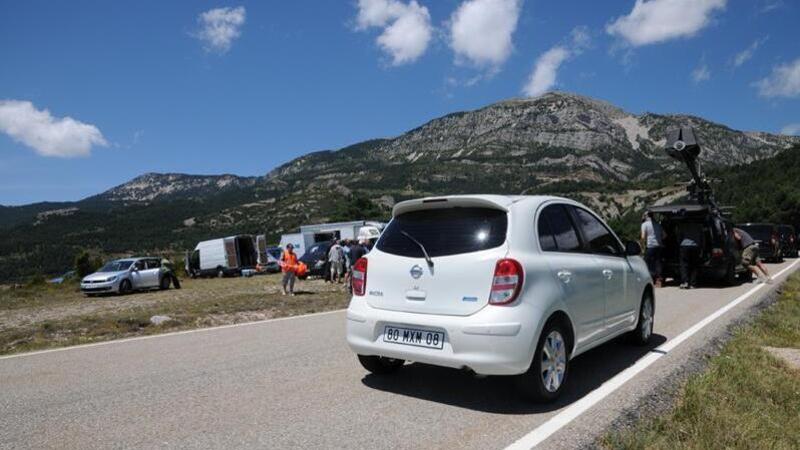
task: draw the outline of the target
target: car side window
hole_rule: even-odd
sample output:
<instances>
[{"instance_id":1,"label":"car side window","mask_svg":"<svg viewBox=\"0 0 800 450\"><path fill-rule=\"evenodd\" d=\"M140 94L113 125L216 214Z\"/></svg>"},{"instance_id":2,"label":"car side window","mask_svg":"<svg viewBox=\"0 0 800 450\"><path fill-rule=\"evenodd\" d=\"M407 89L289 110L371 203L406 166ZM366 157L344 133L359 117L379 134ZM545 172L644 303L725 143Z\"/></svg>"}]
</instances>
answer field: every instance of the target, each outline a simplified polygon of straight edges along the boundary
<instances>
[{"instance_id":1,"label":"car side window","mask_svg":"<svg viewBox=\"0 0 800 450\"><path fill-rule=\"evenodd\" d=\"M616 256L624 255L622 247L612 233L595 217L587 211L581 208L572 207L580 227L587 241L589 248L592 253Z\"/></svg>"},{"instance_id":2,"label":"car side window","mask_svg":"<svg viewBox=\"0 0 800 450\"><path fill-rule=\"evenodd\" d=\"M547 251L576 252L581 250L581 244L577 232L572 221L563 205L548 205L539 215L539 223L540 243L542 242L542 232L546 233L542 246L542 250ZM554 241L555 246L547 243L547 234L548 232ZM545 229L541 228L544 222Z\"/></svg>"},{"instance_id":3,"label":"car side window","mask_svg":"<svg viewBox=\"0 0 800 450\"><path fill-rule=\"evenodd\" d=\"M142 260L137 260L134 264L136 269L139 270L145 270L144 263Z\"/></svg>"},{"instance_id":4,"label":"car side window","mask_svg":"<svg viewBox=\"0 0 800 450\"><path fill-rule=\"evenodd\" d=\"M160 260L152 259L147 261L147 268L150 269L158 269L162 266Z\"/></svg>"},{"instance_id":5,"label":"car side window","mask_svg":"<svg viewBox=\"0 0 800 450\"><path fill-rule=\"evenodd\" d=\"M537 232L541 250L544 251L557 251L555 239L548 219L543 213L539 218L537 229Z\"/></svg>"}]
</instances>

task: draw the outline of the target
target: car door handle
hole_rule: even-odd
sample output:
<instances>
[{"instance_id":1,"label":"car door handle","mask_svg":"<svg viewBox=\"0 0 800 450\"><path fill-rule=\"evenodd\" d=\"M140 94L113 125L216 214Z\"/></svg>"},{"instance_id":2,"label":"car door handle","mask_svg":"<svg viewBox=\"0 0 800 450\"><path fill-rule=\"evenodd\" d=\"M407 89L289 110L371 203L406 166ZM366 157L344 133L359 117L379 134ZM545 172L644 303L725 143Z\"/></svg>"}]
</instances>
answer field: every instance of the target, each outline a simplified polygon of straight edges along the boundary
<instances>
[{"instance_id":1,"label":"car door handle","mask_svg":"<svg viewBox=\"0 0 800 450\"><path fill-rule=\"evenodd\" d=\"M613 278L613 271L609 269L604 269L602 272L606 279L610 279L609 280Z\"/></svg>"},{"instance_id":2,"label":"car door handle","mask_svg":"<svg viewBox=\"0 0 800 450\"><path fill-rule=\"evenodd\" d=\"M564 270L560 270L562 271L557 272L557 277L565 284L570 282L571 280L572 274L570 271Z\"/></svg>"}]
</instances>

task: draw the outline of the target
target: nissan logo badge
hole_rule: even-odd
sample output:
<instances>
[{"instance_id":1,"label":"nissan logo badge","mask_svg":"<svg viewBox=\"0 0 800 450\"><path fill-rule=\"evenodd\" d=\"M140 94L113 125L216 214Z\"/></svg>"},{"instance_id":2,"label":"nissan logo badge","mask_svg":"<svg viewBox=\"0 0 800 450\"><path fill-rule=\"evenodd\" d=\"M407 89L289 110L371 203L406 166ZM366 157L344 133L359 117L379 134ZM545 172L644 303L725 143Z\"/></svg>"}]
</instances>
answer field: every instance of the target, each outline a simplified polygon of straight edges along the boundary
<instances>
[{"instance_id":1,"label":"nissan logo badge","mask_svg":"<svg viewBox=\"0 0 800 450\"><path fill-rule=\"evenodd\" d=\"M415 279L419 279L423 274L423 268L418 265L414 265L410 270L410 275Z\"/></svg>"}]
</instances>

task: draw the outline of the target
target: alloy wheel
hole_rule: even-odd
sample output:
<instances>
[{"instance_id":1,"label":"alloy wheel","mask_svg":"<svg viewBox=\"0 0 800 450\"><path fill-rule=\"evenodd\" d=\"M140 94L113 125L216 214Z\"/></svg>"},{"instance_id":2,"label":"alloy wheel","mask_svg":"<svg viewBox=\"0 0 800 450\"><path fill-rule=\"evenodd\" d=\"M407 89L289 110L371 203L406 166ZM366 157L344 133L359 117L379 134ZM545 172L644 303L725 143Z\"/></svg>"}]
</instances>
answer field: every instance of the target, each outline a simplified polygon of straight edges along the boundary
<instances>
[{"instance_id":1,"label":"alloy wheel","mask_svg":"<svg viewBox=\"0 0 800 450\"><path fill-rule=\"evenodd\" d=\"M566 371L566 347L564 337L557 331L551 331L546 338L542 348L541 365L541 376L543 384L546 390L550 392L556 392L560 387L564 380L564 376Z\"/></svg>"},{"instance_id":2,"label":"alloy wheel","mask_svg":"<svg viewBox=\"0 0 800 450\"><path fill-rule=\"evenodd\" d=\"M653 327L653 304L652 299L648 298L643 302L640 321L641 325L640 332L641 330L642 341L648 341L652 333Z\"/></svg>"}]
</instances>

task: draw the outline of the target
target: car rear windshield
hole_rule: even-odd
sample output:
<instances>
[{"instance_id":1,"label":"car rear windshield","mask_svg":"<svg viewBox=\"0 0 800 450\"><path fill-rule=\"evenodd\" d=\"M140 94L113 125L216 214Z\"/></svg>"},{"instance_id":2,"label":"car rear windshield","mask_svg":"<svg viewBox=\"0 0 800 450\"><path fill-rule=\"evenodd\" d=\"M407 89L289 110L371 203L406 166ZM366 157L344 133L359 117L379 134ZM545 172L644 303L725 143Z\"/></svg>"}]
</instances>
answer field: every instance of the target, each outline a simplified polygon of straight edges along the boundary
<instances>
[{"instance_id":1,"label":"car rear windshield","mask_svg":"<svg viewBox=\"0 0 800 450\"><path fill-rule=\"evenodd\" d=\"M752 225L748 226L741 226L740 228L742 229L752 236L754 239L762 241L767 241L771 239L773 230L773 227L768 225Z\"/></svg>"},{"instance_id":2,"label":"car rear windshield","mask_svg":"<svg viewBox=\"0 0 800 450\"><path fill-rule=\"evenodd\" d=\"M431 257L444 256L474 252L497 247L505 243L507 226L507 213L498 209L474 207L447 208L413 211L396 216L386 228L377 244L377 248L384 252L401 256L414 257L424 257L422 250L408 235L422 244Z\"/></svg>"}]
</instances>

